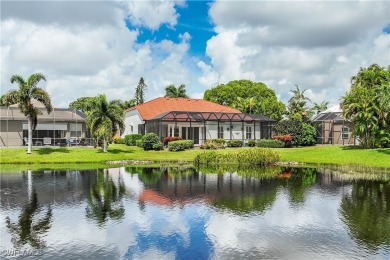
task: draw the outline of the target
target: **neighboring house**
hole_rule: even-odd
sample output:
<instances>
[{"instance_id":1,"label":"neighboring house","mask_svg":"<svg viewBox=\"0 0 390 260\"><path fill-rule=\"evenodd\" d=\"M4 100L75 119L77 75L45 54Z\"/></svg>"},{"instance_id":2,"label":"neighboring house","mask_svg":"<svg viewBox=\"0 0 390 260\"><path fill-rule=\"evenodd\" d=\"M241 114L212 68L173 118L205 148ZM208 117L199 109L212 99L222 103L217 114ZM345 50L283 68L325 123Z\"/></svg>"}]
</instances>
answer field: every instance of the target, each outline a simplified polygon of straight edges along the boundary
<instances>
[{"instance_id":1,"label":"neighboring house","mask_svg":"<svg viewBox=\"0 0 390 260\"><path fill-rule=\"evenodd\" d=\"M353 126L351 122L347 120L342 117L342 112L323 112L316 116L312 121L316 125L317 131L317 144L339 144L346 145L357 144L358 142L357 138L352 135L353 130Z\"/></svg>"},{"instance_id":2,"label":"neighboring house","mask_svg":"<svg viewBox=\"0 0 390 260\"><path fill-rule=\"evenodd\" d=\"M195 144L202 144L206 140L212 138L223 138L227 140L237 139L245 141L251 139L270 138L272 128L276 121L262 115L249 114L241 113L239 110L200 99L180 98L170 98L160 97L125 110L125 129L123 136L129 134L143 134L153 132L157 134L161 140L165 137L172 136L193 140Z\"/></svg>"},{"instance_id":3,"label":"neighboring house","mask_svg":"<svg viewBox=\"0 0 390 260\"><path fill-rule=\"evenodd\" d=\"M63 108L53 108L52 112L49 115L44 107L39 103L37 102L33 105L42 111L42 115L38 115L38 123L34 132L32 141L34 146L39 145L53 145L66 144L67 139L72 143L76 144L80 140L88 137L88 132L85 125L85 115L81 112ZM21 146L26 145L28 138L28 131L27 118L20 111L16 104L9 107L0 107L1 122L0 135L0 147L9 146Z\"/></svg>"}]
</instances>

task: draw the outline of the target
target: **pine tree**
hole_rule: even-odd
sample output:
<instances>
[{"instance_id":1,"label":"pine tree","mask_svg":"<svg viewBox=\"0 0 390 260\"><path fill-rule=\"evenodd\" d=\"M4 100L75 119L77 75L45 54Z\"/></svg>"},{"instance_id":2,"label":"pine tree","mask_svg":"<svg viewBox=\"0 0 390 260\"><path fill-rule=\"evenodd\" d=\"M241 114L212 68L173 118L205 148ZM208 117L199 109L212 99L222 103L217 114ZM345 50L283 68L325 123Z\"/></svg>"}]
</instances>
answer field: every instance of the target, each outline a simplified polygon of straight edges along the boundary
<instances>
[{"instance_id":1,"label":"pine tree","mask_svg":"<svg viewBox=\"0 0 390 260\"><path fill-rule=\"evenodd\" d=\"M138 105L144 103L144 101L145 93L147 86L144 81L143 77L141 77L138 84L136 88L134 99L135 100L135 104Z\"/></svg>"}]
</instances>

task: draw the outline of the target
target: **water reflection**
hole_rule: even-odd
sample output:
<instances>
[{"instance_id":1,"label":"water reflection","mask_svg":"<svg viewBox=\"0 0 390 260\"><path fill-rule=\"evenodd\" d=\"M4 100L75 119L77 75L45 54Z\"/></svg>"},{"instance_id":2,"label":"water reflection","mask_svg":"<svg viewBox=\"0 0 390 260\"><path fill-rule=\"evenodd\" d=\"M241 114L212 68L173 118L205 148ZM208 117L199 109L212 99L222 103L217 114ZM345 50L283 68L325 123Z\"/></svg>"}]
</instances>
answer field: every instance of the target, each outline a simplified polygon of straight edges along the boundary
<instances>
[{"instance_id":1,"label":"water reflection","mask_svg":"<svg viewBox=\"0 0 390 260\"><path fill-rule=\"evenodd\" d=\"M340 210L343 222L348 226L349 230L353 237L371 249L375 250L382 245L390 245L390 182L358 180L352 183L352 192L343 196Z\"/></svg>"},{"instance_id":2,"label":"water reflection","mask_svg":"<svg viewBox=\"0 0 390 260\"><path fill-rule=\"evenodd\" d=\"M49 206L45 214L44 211L39 205L36 190L31 190L32 196L30 197L30 201L25 204L22 208L22 210L18 218L18 222L13 223L8 215L6 218L6 226L9 232L12 236L11 241L16 249L19 249L28 243L32 247L37 249L45 247L47 242L42 238L46 232L50 229L51 225L52 217L52 211Z\"/></svg>"},{"instance_id":3,"label":"water reflection","mask_svg":"<svg viewBox=\"0 0 390 260\"><path fill-rule=\"evenodd\" d=\"M86 214L87 218L93 219L100 225L104 225L109 218L117 220L123 218L125 214L125 210L122 201L122 199L126 191L126 189L123 181L119 174L117 186L114 182L109 174L107 169L100 169L96 171L96 181L91 184L90 192L87 197L88 205L86 209Z\"/></svg>"},{"instance_id":4,"label":"water reflection","mask_svg":"<svg viewBox=\"0 0 390 260\"><path fill-rule=\"evenodd\" d=\"M1 194L0 198L2 215L6 225L1 226L1 249L18 248L25 246L36 248L45 248L42 258L80 258L93 251L95 258L155 259L160 258L178 259L285 258L301 259L316 258L390 258L390 185L388 176L384 175L366 180L362 176L351 178L351 173L324 173L323 169L307 168L250 168L242 169L165 167L161 168L127 167L123 168L80 171L41 171L0 175Z\"/></svg>"}]
</instances>

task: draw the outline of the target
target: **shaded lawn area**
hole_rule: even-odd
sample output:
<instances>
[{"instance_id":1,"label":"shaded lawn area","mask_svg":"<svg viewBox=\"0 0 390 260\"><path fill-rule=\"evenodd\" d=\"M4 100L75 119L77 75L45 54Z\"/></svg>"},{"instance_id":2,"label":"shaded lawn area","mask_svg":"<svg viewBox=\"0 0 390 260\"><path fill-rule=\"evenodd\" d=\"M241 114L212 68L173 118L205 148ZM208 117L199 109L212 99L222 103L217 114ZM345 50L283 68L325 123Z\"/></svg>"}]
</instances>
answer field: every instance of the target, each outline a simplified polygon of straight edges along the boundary
<instances>
[{"instance_id":1,"label":"shaded lawn area","mask_svg":"<svg viewBox=\"0 0 390 260\"><path fill-rule=\"evenodd\" d=\"M31 155L26 155L26 148L0 148L1 160L1 164L75 164L79 163L98 164L103 164L108 161L123 160L148 160L156 162L191 162L197 154L204 151L197 148L190 150L180 152L158 151L145 151L138 147L134 147L118 144L111 144L108 148L108 153L103 153L101 149L97 149L84 147L56 148L34 148ZM319 146L284 149L276 149L280 155L280 161L289 161L320 164L359 165L365 166L382 167L390 167L390 149L380 149L368 150L355 147L348 147L327 145L325 146ZM227 153L237 151L237 149L250 149L248 148L229 148L222 150L216 152Z\"/></svg>"}]
</instances>

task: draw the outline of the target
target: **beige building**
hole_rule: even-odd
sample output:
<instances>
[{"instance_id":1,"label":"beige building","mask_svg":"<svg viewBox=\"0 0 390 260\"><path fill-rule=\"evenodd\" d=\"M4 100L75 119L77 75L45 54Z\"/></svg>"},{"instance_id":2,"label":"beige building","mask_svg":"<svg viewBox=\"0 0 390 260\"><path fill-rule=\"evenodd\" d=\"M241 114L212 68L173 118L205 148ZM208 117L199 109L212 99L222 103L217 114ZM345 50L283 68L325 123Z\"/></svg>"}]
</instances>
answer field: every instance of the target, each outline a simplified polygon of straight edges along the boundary
<instances>
[{"instance_id":1,"label":"beige building","mask_svg":"<svg viewBox=\"0 0 390 260\"><path fill-rule=\"evenodd\" d=\"M317 130L317 144L332 144L351 145L355 145L359 143L357 139L353 134L353 126L351 122L343 118L341 112L326 112L318 114L313 120L313 122L316 126Z\"/></svg>"},{"instance_id":2,"label":"beige building","mask_svg":"<svg viewBox=\"0 0 390 260\"><path fill-rule=\"evenodd\" d=\"M85 141L85 138L88 138L88 132L85 125L85 115L81 112L70 109L60 108L54 108L50 114L42 107L35 105L42 111L42 115L38 115L38 123L32 137L33 146L43 146L66 145L67 141L71 144L77 144ZM23 146L27 144L28 138L28 130L27 119L20 111L16 104L9 107L0 107L0 147Z\"/></svg>"}]
</instances>

